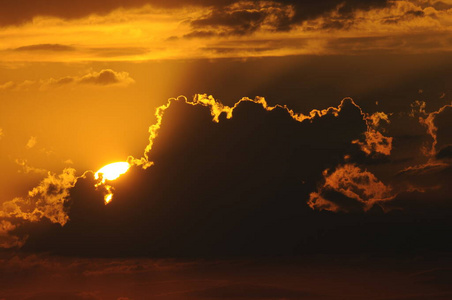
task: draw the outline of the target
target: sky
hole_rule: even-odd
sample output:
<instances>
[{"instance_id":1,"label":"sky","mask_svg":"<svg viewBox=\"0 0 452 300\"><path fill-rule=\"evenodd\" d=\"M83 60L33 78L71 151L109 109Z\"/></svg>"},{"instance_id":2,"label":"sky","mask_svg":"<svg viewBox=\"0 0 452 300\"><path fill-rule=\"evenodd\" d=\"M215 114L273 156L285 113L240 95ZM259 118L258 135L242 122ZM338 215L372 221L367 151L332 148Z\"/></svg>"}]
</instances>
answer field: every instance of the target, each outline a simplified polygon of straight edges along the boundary
<instances>
[{"instance_id":1,"label":"sky","mask_svg":"<svg viewBox=\"0 0 452 300\"><path fill-rule=\"evenodd\" d=\"M345 0L303 1L179 0L99 0L95 1L41 0L0 1L0 287L0 299L197 299L451 299L452 259L452 204L450 185L452 178L452 2L448 0Z\"/></svg>"}]
</instances>

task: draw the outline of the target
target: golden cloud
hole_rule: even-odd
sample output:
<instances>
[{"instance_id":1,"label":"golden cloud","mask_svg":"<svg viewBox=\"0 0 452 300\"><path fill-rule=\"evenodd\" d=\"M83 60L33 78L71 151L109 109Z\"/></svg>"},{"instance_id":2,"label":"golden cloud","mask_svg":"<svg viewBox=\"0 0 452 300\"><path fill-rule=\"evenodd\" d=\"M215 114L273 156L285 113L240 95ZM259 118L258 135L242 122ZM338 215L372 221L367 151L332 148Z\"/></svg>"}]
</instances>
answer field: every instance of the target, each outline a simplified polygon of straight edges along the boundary
<instances>
[{"instance_id":1,"label":"golden cloud","mask_svg":"<svg viewBox=\"0 0 452 300\"><path fill-rule=\"evenodd\" d=\"M0 28L0 32L9 37L0 49L3 61L139 61L155 59L283 56L310 54L354 54L379 52L418 53L445 51L452 49L451 39L452 9L432 3L413 1L374 1L381 5L365 5L361 2L344 4L333 0L324 11L307 3L268 1L231 1L230 5L200 6L190 9L184 6L167 9L145 6L125 8L108 11L104 14L63 19L57 17L36 16L33 23L28 23L18 26Z\"/></svg>"}]
</instances>

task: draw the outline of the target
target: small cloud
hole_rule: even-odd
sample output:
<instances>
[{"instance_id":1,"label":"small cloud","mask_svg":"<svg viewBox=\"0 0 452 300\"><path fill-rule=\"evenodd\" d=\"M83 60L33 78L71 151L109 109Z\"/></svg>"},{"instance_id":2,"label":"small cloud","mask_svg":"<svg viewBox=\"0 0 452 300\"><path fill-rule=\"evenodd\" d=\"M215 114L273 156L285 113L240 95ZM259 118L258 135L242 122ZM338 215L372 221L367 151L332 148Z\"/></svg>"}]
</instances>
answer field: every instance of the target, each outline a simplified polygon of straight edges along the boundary
<instances>
[{"instance_id":1,"label":"small cloud","mask_svg":"<svg viewBox=\"0 0 452 300\"><path fill-rule=\"evenodd\" d=\"M71 164L71 165L75 163L70 159L67 159L62 162L65 164Z\"/></svg>"},{"instance_id":2,"label":"small cloud","mask_svg":"<svg viewBox=\"0 0 452 300\"><path fill-rule=\"evenodd\" d=\"M28 90L30 86L31 86L37 82L34 81L26 80L22 82L17 82L9 81L0 85L0 91L5 90L11 90L15 91L24 90Z\"/></svg>"},{"instance_id":3,"label":"small cloud","mask_svg":"<svg viewBox=\"0 0 452 300\"><path fill-rule=\"evenodd\" d=\"M86 75L80 78L77 78L76 81L79 84L107 85L120 84L128 85L135 82L129 75L129 73L125 72L117 72L113 70L109 69L105 69L99 72L94 72Z\"/></svg>"},{"instance_id":4,"label":"small cloud","mask_svg":"<svg viewBox=\"0 0 452 300\"><path fill-rule=\"evenodd\" d=\"M37 143L37 137L33 136L31 136L26 145L26 148L30 149L34 147Z\"/></svg>"},{"instance_id":5,"label":"small cloud","mask_svg":"<svg viewBox=\"0 0 452 300\"><path fill-rule=\"evenodd\" d=\"M91 72L87 74L79 76L66 76L59 78L52 78L36 81L26 80L19 82L9 81L0 85L0 91L25 91L31 88L38 88L41 92L52 88L75 85L113 86L127 86L136 82L135 81L128 72L118 72L111 69L104 69L98 72Z\"/></svg>"},{"instance_id":6,"label":"small cloud","mask_svg":"<svg viewBox=\"0 0 452 300\"><path fill-rule=\"evenodd\" d=\"M65 77L55 80L54 84L57 85L63 85L70 84L74 82L74 78L72 77L66 76L68 77Z\"/></svg>"},{"instance_id":7,"label":"small cloud","mask_svg":"<svg viewBox=\"0 0 452 300\"><path fill-rule=\"evenodd\" d=\"M30 166L27 161L26 159L17 159L16 158L15 163L23 168L19 171L27 174L30 173L42 174L46 174L47 172L47 170Z\"/></svg>"},{"instance_id":8,"label":"small cloud","mask_svg":"<svg viewBox=\"0 0 452 300\"><path fill-rule=\"evenodd\" d=\"M363 170L354 164L347 164L339 166L332 173L328 170L324 170L324 182L317 192L311 193L308 205L313 209L335 211L333 212L344 211L349 211L354 209L363 210L368 210L373 207L376 203L392 200L396 196L392 191L391 187L384 184L372 173L367 170Z\"/></svg>"},{"instance_id":9,"label":"small cloud","mask_svg":"<svg viewBox=\"0 0 452 300\"><path fill-rule=\"evenodd\" d=\"M25 239L22 239L16 236L10 234L8 233L14 230L15 230L17 226L10 222L11 221L3 220L4 219L0 220L0 248L9 248L18 247L20 248L25 243Z\"/></svg>"},{"instance_id":10,"label":"small cloud","mask_svg":"<svg viewBox=\"0 0 452 300\"><path fill-rule=\"evenodd\" d=\"M380 131L381 124L384 122L389 124L390 123L388 115L383 112L377 112L371 115L365 115L366 122L368 129L364 134L365 138L365 141L355 140L351 143L357 144L362 148L360 149L368 155L375 154L391 155L393 137L385 137Z\"/></svg>"},{"instance_id":11,"label":"small cloud","mask_svg":"<svg viewBox=\"0 0 452 300\"><path fill-rule=\"evenodd\" d=\"M0 140L4 135L4 133L2 128L0 128Z\"/></svg>"},{"instance_id":12,"label":"small cloud","mask_svg":"<svg viewBox=\"0 0 452 300\"><path fill-rule=\"evenodd\" d=\"M71 85L84 85L107 86L113 85L120 86L127 86L135 82L133 78L131 78L128 72L117 72L111 69L104 69L99 72L92 72L82 76L68 76L56 79L52 78L42 82L40 89L45 90L51 87L59 87Z\"/></svg>"},{"instance_id":13,"label":"small cloud","mask_svg":"<svg viewBox=\"0 0 452 300\"><path fill-rule=\"evenodd\" d=\"M102 48L93 48L89 49L89 52L94 54L99 57L111 57L130 56L143 55L151 51L147 48L139 47L104 47Z\"/></svg>"},{"instance_id":14,"label":"small cloud","mask_svg":"<svg viewBox=\"0 0 452 300\"><path fill-rule=\"evenodd\" d=\"M12 81L9 81L3 84L0 84L0 90L9 90L13 89L16 85L17 84Z\"/></svg>"}]
</instances>

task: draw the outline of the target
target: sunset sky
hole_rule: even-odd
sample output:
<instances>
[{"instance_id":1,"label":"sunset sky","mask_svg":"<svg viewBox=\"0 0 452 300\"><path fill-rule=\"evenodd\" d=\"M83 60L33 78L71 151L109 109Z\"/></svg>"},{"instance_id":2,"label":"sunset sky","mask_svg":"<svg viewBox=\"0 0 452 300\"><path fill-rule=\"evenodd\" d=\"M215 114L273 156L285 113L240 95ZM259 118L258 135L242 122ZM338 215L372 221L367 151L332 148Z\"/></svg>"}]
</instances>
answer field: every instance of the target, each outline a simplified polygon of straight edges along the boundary
<instances>
[{"instance_id":1,"label":"sunset sky","mask_svg":"<svg viewBox=\"0 0 452 300\"><path fill-rule=\"evenodd\" d=\"M324 0L320 1L158 0L0 0L0 269L0 299L350 299L452 299L452 2L451 0Z\"/></svg>"}]
</instances>

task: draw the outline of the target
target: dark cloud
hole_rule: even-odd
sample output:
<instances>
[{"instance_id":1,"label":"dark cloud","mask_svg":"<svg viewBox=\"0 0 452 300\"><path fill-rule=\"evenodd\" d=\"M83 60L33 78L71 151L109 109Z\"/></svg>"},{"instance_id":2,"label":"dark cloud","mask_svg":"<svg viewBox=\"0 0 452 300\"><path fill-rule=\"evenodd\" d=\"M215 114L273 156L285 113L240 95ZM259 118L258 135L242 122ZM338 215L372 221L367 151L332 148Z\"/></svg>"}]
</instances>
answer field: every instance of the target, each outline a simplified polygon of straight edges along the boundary
<instances>
[{"instance_id":1,"label":"dark cloud","mask_svg":"<svg viewBox=\"0 0 452 300\"><path fill-rule=\"evenodd\" d=\"M295 12L292 17L283 13L279 14L274 9L267 12L247 12L243 9L233 13L220 13L224 8L234 3L241 3L240 1L228 0L222 0L218 1L210 0L171 0L167 1L145 0L133 0L129 1L121 0L109 1L105 0L97 1L81 0L74 4L72 1L65 0L61 1L55 0L29 0L7 1L1 1L2 5L2 10L0 13L0 25L17 25L26 22L31 21L33 17L40 16L52 16L70 19L83 17L92 14L105 14L113 10L121 7L128 8L140 7L147 4L159 7L173 8L187 6L204 6L213 8L212 14L194 22L194 24L215 25L225 25L235 29L240 32L252 30L254 25L265 18L262 17L270 12L274 13L277 20L274 27L277 30L287 30L291 24L315 17L334 9L340 4L339 12L346 15L355 9L368 9L372 7L386 5L387 0L370 0L366 1L350 0L346 1L334 0L327 0L320 3L315 3L306 0L300 1L286 0L270 2L272 7L289 6L294 6ZM267 2L253 2L247 5L268 5Z\"/></svg>"},{"instance_id":2,"label":"dark cloud","mask_svg":"<svg viewBox=\"0 0 452 300\"><path fill-rule=\"evenodd\" d=\"M72 46L57 44L38 44L34 45L30 45L19 47L14 49L14 51L54 51L58 52L65 51L74 51L76 48Z\"/></svg>"},{"instance_id":3,"label":"dark cloud","mask_svg":"<svg viewBox=\"0 0 452 300\"><path fill-rule=\"evenodd\" d=\"M123 80L129 78L127 73L127 75L120 73L118 73L110 69L107 69L103 70L98 73L94 73L86 75L82 77L78 80L78 83L83 84L84 84L107 85L120 83Z\"/></svg>"},{"instance_id":4,"label":"dark cloud","mask_svg":"<svg viewBox=\"0 0 452 300\"><path fill-rule=\"evenodd\" d=\"M328 48L335 53L347 52L351 54L357 54L377 52L381 54L386 54L398 52L402 48L409 53L415 53L420 52L424 49L439 49L444 46L448 47L452 44L450 40L438 39L440 36L444 36L444 34L438 33L429 33L429 35L414 33L403 36L404 37L390 35L374 37L352 37L332 39L328 40Z\"/></svg>"},{"instance_id":5,"label":"dark cloud","mask_svg":"<svg viewBox=\"0 0 452 300\"><path fill-rule=\"evenodd\" d=\"M219 123L212 122L211 117L204 107L187 105L182 102L174 102L165 115L161 129L148 158L155 164L147 170L133 168L115 183L115 198L108 206L104 205L101 191L93 192L93 179L80 180L72 192L69 217L71 221L59 231L58 243L29 240L29 247L55 246L57 251L96 252L98 256L108 248L114 252L121 251L157 255L236 254L253 252L272 253L294 251L298 242L298 236L292 233L293 228L302 227L304 214L311 211L304 200L320 178L323 169L336 165L352 145L351 141L360 135L366 127L359 109L351 103L346 101L338 117L331 114L311 121L296 122L283 108L268 112L257 104L244 102L237 107L231 120L225 120L223 115ZM124 246L137 243L143 246L137 247ZM87 245L81 248L72 243ZM103 236L113 238L106 242Z\"/></svg>"},{"instance_id":6,"label":"dark cloud","mask_svg":"<svg viewBox=\"0 0 452 300\"><path fill-rule=\"evenodd\" d=\"M75 78L73 77L68 76L66 77L60 78L56 80L52 83L58 86L74 83L72 82L75 82Z\"/></svg>"},{"instance_id":7,"label":"dark cloud","mask_svg":"<svg viewBox=\"0 0 452 300\"><path fill-rule=\"evenodd\" d=\"M149 52L149 49L140 47L110 47L108 48L93 48L88 50L89 52L94 54L100 57L116 57L121 56L140 55L145 54Z\"/></svg>"},{"instance_id":8,"label":"dark cloud","mask_svg":"<svg viewBox=\"0 0 452 300\"><path fill-rule=\"evenodd\" d=\"M114 199L105 206L102 189L94 190L95 181L91 174L80 180L70 192L70 201L64 205L70 219L64 227L44 221L32 224L26 223L12 231L18 236L30 235L23 249L27 251L47 251L69 255L99 256L204 257L238 255L292 255L311 253L411 252L449 249L450 243L437 228L451 228L446 191L442 189L435 194L417 191L400 194L394 199L391 189L364 168L355 166L342 171L345 156L356 150L357 145L351 143L368 130L361 109L349 100L344 100L336 117L332 110L322 116L300 122L293 119L283 107L267 112L259 103L241 102L234 111L231 120L222 112L217 123L213 122L207 108L200 105L189 105L182 101L173 101L165 111L160 130L147 155L154 164L147 169L135 166L113 183ZM306 204L310 196L325 180L331 188L319 194L350 214L313 210ZM384 213L379 205L373 205L376 199L394 201L389 212ZM452 174L442 172L440 186L451 178ZM445 201L425 201L432 195ZM412 207L406 213L398 208ZM420 216L427 221L418 222Z\"/></svg>"},{"instance_id":9,"label":"dark cloud","mask_svg":"<svg viewBox=\"0 0 452 300\"><path fill-rule=\"evenodd\" d=\"M287 31L293 28L294 25L300 25L304 21L315 18L337 9L338 15L335 20L329 20L322 26L325 28L346 28L353 24L352 12L358 9L367 10L376 7L381 7L387 5L387 0L363 1L342 1L330 0L324 1L320 4L309 1L299 1L283 0L279 1L259 2L261 1L251 2L237 1L234 5L226 6L215 6L209 14L198 19L190 21L194 31L184 37L191 37L214 32L218 35L222 36L229 35L242 35L251 33L263 28L270 31Z\"/></svg>"},{"instance_id":10,"label":"dark cloud","mask_svg":"<svg viewBox=\"0 0 452 300\"><path fill-rule=\"evenodd\" d=\"M291 28L292 18L295 13L291 7L277 2L270 2L266 3L256 2L236 2L238 3L228 7L222 7L216 8L208 15L200 18L191 22L192 27L195 29L194 33L206 32L202 29L209 28L217 31L217 35L242 35L251 33L259 29L263 26L267 26L267 29L274 31L286 31ZM190 33L188 37L193 36Z\"/></svg>"},{"instance_id":11,"label":"dark cloud","mask_svg":"<svg viewBox=\"0 0 452 300\"><path fill-rule=\"evenodd\" d=\"M401 15L392 16L385 19L383 21L384 24L395 24L399 23L403 21L409 20L415 18L420 18L425 16L425 12L421 10L410 10Z\"/></svg>"}]
</instances>

